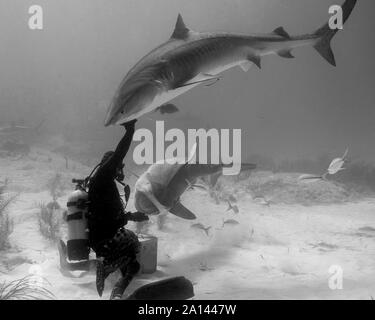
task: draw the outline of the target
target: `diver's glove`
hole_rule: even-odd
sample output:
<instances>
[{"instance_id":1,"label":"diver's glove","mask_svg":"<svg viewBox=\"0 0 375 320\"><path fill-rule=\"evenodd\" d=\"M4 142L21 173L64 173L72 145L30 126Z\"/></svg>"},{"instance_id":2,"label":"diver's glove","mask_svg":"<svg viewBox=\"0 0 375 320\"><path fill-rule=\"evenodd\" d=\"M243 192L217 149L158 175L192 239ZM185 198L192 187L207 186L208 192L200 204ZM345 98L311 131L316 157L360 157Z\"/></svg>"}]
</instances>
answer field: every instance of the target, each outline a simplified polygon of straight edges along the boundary
<instances>
[{"instance_id":1,"label":"diver's glove","mask_svg":"<svg viewBox=\"0 0 375 320\"><path fill-rule=\"evenodd\" d=\"M149 219L149 217L145 214L141 212L128 212L127 215L127 219L130 221L139 222L148 221Z\"/></svg>"},{"instance_id":2,"label":"diver's glove","mask_svg":"<svg viewBox=\"0 0 375 320\"><path fill-rule=\"evenodd\" d=\"M137 121L137 119L133 119L135 120L132 120L128 122L121 124L127 131L130 130L134 130L135 124Z\"/></svg>"}]
</instances>

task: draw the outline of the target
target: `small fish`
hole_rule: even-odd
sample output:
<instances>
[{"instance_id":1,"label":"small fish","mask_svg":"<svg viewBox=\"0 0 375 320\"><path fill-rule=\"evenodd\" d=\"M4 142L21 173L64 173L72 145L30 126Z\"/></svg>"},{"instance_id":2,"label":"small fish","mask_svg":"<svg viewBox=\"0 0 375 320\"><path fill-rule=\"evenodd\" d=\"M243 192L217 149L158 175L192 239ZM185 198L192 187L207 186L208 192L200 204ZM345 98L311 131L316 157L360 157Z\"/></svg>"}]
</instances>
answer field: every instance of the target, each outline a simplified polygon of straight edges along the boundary
<instances>
[{"instance_id":1,"label":"small fish","mask_svg":"<svg viewBox=\"0 0 375 320\"><path fill-rule=\"evenodd\" d=\"M240 213L239 212L238 206L236 205L232 205L230 201L228 200L227 199L228 207L226 211L230 211L231 210L236 214Z\"/></svg>"},{"instance_id":2,"label":"small fish","mask_svg":"<svg viewBox=\"0 0 375 320\"><path fill-rule=\"evenodd\" d=\"M154 110L156 111L154 112L158 112L163 115L164 114L172 114L180 111L179 110L174 104L165 104L161 106L160 106Z\"/></svg>"},{"instance_id":3,"label":"small fish","mask_svg":"<svg viewBox=\"0 0 375 320\"><path fill-rule=\"evenodd\" d=\"M347 161L347 157L349 150L348 148L347 148L343 156L338 158L335 158L330 164L327 171L330 175L333 175L339 172L340 171L345 170L345 168L343 168L344 165Z\"/></svg>"},{"instance_id":4,"label":"small fish","mask_svg":"<svg viewBox=\"0 0 375 320\"><path fill-rule=\"evenodd\" d=\"M205 235L209 236L209 231L211 228L211 226L207 227L206 228L203 224L199 223L197 223L190 226L192 227L190 228L202 230L207 234Z\"/></svg>"},{"instance_id":5,"label":"small fish","mask_svg":"<svg viewBox=\"0 0 375 320\"><path fill-rule=\"evenodd\" d=\"M228 220L223 220L223 224L222 228L223 228L227 225L233 226L238 225L239 225L239 222L237 220L231 219L226 219Z\"/></svg>"},{"instance_id":6,"label":"small fish","mask_svg":"<svg viewBox=\"0 0 375 320\"><path fill-rule=\"evenodd\" d=\"M272 201L265 199L267 198L261 197L256 197L252 199L257 203L261 205L268 206L270 206L271 202Z\"/></svg>"}]
</instances>

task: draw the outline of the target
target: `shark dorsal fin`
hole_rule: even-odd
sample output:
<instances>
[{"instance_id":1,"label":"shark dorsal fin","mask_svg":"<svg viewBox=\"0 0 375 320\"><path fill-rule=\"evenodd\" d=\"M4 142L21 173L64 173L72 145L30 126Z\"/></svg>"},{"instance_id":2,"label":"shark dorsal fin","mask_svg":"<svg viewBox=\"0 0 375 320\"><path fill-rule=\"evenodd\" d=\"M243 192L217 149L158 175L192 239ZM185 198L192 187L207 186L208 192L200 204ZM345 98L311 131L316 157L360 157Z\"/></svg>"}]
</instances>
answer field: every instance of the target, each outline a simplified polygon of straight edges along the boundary
<instances>
[{"instance_id":1,"label":"shark dorsal fin","mask_svg":"<svg viewBox=\"0 0 375 320\"><path fill-rule=\"evenodd\" d=\"M273 32L274 34L278 35L287 39L290 39L291 38L289 34L287 33L283 27L278 27L280 28L276 28Z\"/></svg>"},{"instance_id":2,"label":"shark dorsal fin","mask_svg":"<svg viewBox=\"0 0 375 320\"><path fill-rule=\"evenodd\" d=\"M183 39L187 38L190 30L186 26L181 15L182 14L179 14L177 20L174 31L171 37L171 38L178 39Z\"/></svg>"}]
</instances>

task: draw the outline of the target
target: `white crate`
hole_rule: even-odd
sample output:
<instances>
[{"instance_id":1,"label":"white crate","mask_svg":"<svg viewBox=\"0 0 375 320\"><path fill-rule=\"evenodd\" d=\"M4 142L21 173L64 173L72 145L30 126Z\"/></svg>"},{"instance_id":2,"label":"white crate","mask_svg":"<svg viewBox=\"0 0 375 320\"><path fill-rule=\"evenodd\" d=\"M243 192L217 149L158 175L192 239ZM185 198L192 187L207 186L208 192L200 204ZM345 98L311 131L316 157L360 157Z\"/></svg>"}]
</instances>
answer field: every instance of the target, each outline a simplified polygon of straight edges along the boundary
<instances>
[{"instance_id":1,"label":"white crate","mask_svg":"<svg viewBox=\"0 0 375 320\"><path fill-rule=\"evenodd\" d=\"M140 234L138 237L141 244L140 252L137 256L137 259L140 264L140 269L139 273L149 274L154 273L157 269L157 238L153 236Z\"/></svg>"}]
</instances>

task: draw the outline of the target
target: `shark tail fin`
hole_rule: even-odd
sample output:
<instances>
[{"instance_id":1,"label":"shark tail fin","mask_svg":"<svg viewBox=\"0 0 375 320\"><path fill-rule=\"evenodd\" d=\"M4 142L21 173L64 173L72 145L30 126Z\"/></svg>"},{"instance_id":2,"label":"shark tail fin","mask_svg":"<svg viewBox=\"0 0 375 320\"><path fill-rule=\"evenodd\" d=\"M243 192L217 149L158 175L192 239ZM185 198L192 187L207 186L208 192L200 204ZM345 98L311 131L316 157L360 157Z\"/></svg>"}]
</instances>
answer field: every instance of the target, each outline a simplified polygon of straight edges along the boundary
<instances>
[{"instance_id":1,"label":"shark tail fin","mask_svg":"<svg viewBox=\"0 0 375 320\"><path fill-rule=\"evenodd\" d=\"M314 47L323 58L328 61L331 65L336 66L335 57L331 47L331 41L335 35L340 29L332 29L327 22L325 25L318 29L314 34L320 38L314 46ZM346 0L342 6L341 5L343 16L343 23L345 23L349 17L356 4L357 0Z\"/></svg>"}]
</instances>

